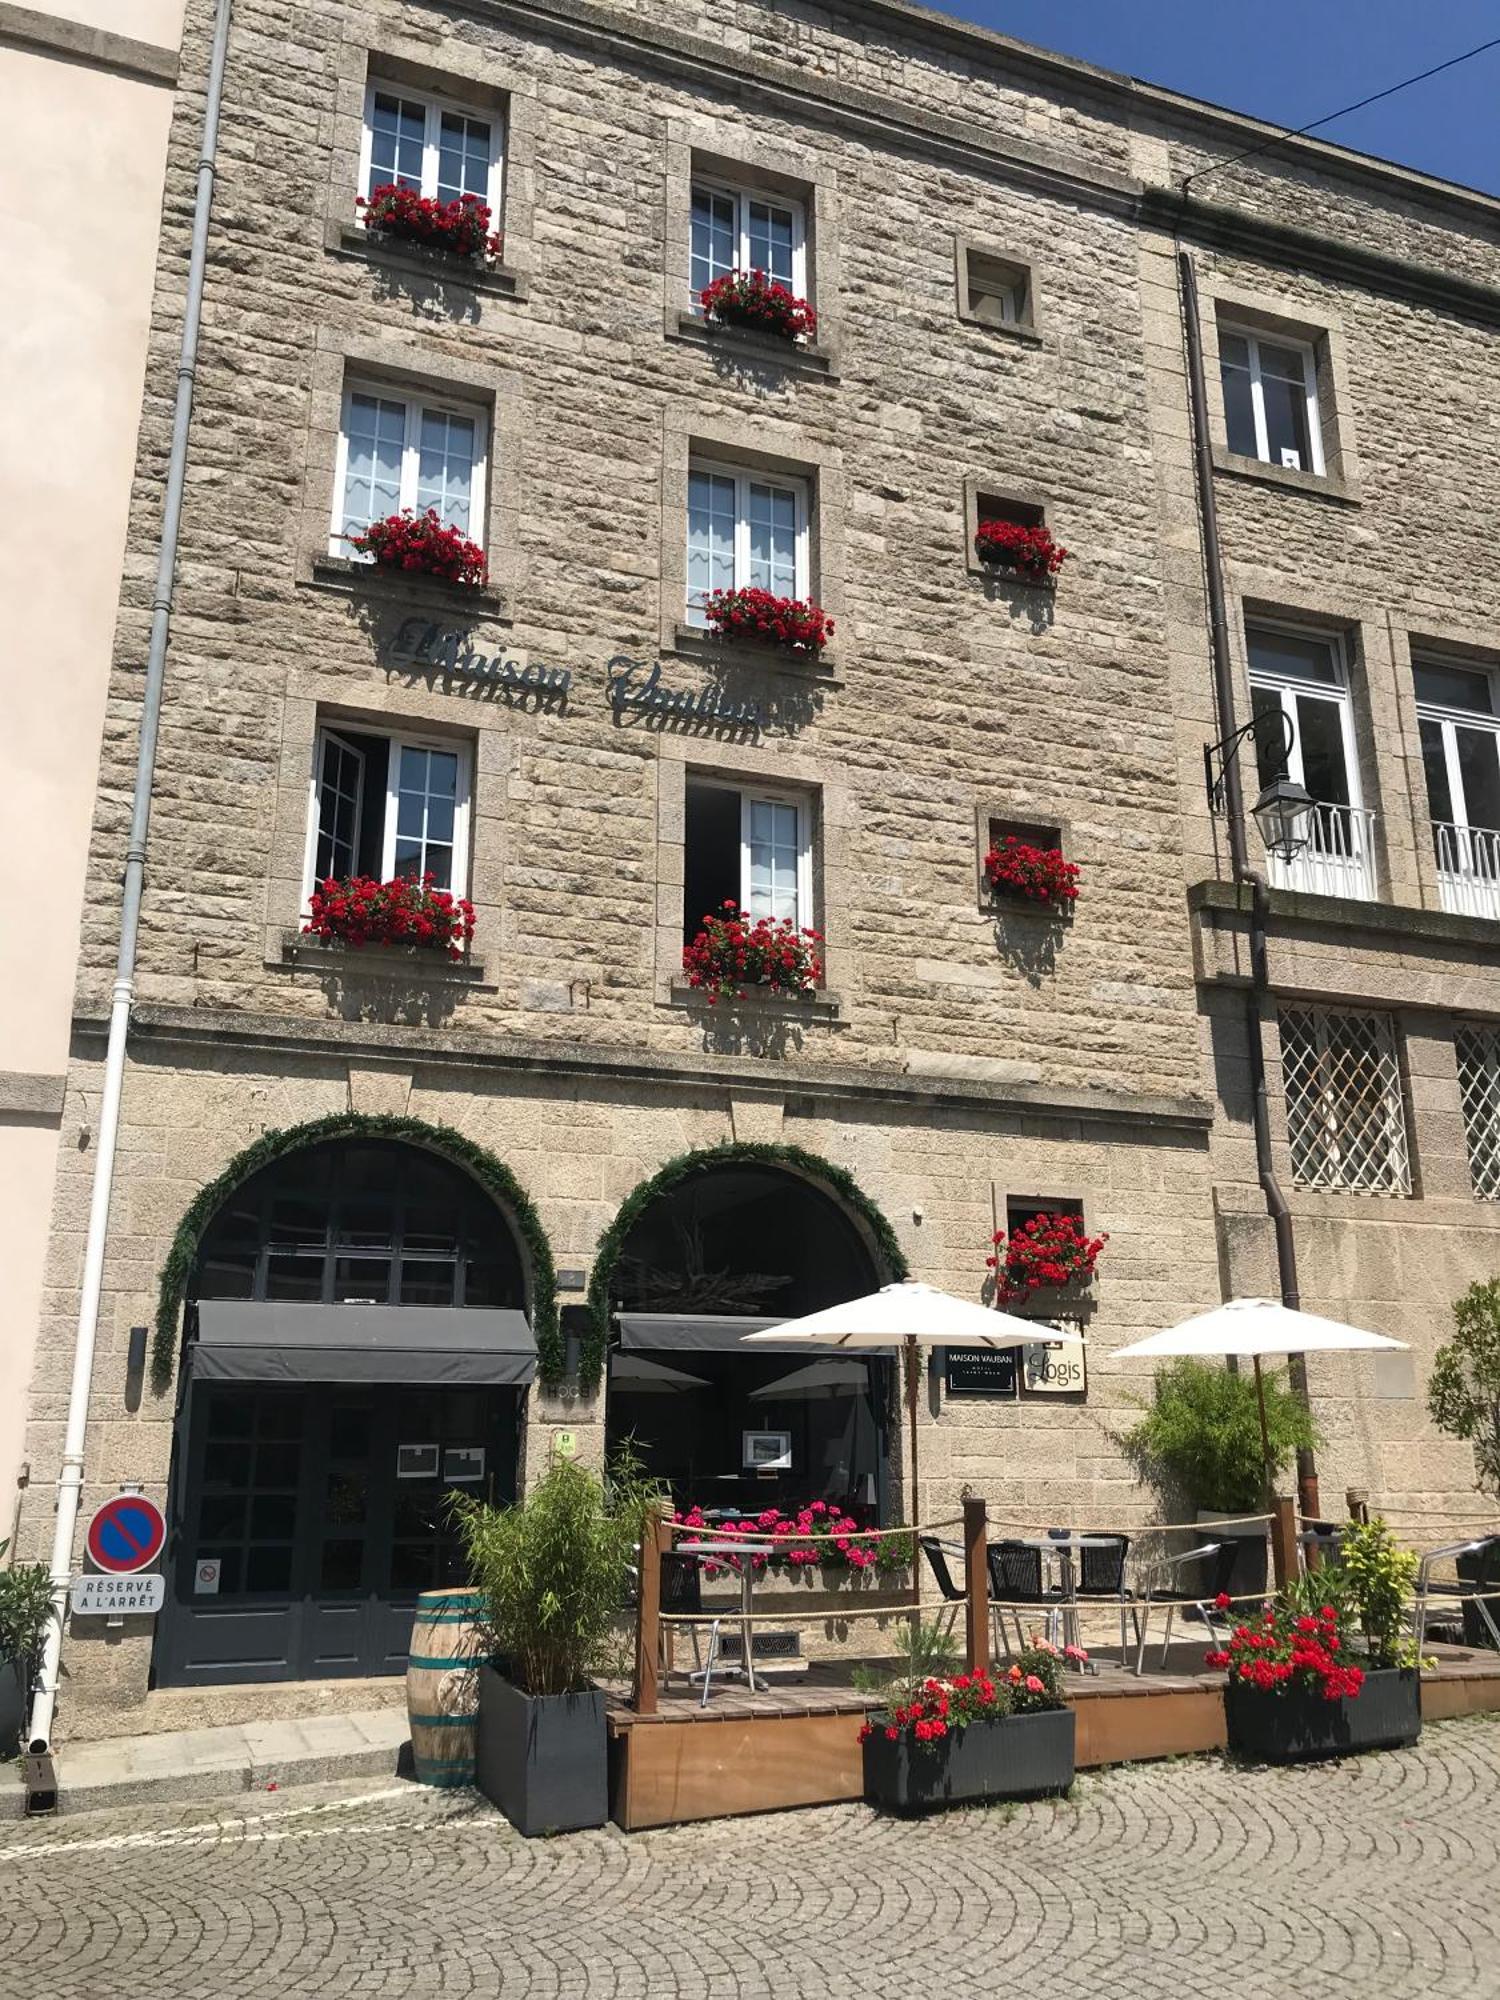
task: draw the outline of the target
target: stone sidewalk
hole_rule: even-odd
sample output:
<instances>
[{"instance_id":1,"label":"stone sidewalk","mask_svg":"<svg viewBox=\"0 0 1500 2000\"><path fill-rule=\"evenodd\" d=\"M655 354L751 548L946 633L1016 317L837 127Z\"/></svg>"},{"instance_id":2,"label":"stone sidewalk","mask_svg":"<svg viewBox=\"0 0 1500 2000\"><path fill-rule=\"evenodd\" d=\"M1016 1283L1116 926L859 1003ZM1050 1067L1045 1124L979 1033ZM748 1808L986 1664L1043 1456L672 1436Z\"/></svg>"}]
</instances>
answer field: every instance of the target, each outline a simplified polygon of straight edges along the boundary
<instances>
[{"instance_id":1,"label":"stone sidewalk","mask_svg":"<svg viewBox=\"0 0 1500 2000\"><path fill-rule=\"evenodd\" d=\"M291 1720L263 1721L64 1744L57 1752L60 1812L68 1815L108 1808L205 1800L341 1779L395 1775L408 1732L404 1709L388 1708ZM24 1805L17 1766L0 1767L0 1819L20 1818Z\"/></svg>"}]
</instances>

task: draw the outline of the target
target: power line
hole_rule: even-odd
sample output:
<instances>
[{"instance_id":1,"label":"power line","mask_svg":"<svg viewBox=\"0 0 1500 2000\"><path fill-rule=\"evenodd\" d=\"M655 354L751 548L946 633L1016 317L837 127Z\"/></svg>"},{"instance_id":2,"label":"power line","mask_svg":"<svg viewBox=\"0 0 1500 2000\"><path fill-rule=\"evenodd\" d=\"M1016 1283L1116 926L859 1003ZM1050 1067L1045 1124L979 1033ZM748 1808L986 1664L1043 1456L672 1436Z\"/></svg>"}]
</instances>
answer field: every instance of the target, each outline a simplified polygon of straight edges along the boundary
<instances>
[{"instance_id":1,"label":"power line","mask_svg":"<svg viewBox=\"0 0 1500 2000\"><path fill-rule=\"evenodd\" d=\"M1184 195L1193 181L1219 173L1270 150L1292 137L1304 136L1330 123L1470 60L1500 45L1500 37L1496 37L1474 48L1301 127L1286 131L1229 159L1186 176L1181 184Z\"/></svg>"}]
</instances>

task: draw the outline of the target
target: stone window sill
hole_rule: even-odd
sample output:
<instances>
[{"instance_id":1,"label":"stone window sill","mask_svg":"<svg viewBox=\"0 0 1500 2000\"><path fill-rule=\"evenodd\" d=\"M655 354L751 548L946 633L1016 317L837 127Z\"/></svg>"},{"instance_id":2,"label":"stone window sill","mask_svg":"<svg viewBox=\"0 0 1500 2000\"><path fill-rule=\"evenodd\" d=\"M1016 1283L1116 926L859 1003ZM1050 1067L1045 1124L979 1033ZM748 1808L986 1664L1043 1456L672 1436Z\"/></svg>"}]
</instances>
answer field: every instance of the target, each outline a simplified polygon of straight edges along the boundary
<instances>
[{"instance_id":1,"label":"stone window sill","mask_svg":"<svg viewBox=\"0 0 1500 2000\"><path fill-rule=\"evenodd\" d=\"M979 899L979 908L985 915L996 918L1020 919L1028 922L1069 927L1074 922L1076 903L1045 903L1016 894L1006 894L996 891L986 891Z\"/></svg>"},{"instance_id":2,"label":"stone window sill","mask_svg":"<svg viewBox=\"0 0 1500 2000\"><path fill-rule=\"evenodd\" d=\"M834 657L828 650L815 657L802 657L776 646L721 638L702 627L679 623L672 629L671 648L680 657L700 663L728 665L744 669L756 668L794 675L822 686L840 687L844 684L834 673Z\"/></svg>"},{"instance_id":3,"label":"stone window sill","mask_svg":"<svg viewBox=\"0 0 1500 2000\"><path fill-rule=\"evenodd\" d=\"M760 365L832 381L839 380L835 351L825 343L805 344L755 332L748 329L709 322L696 312L682 309L668 324L668 337Z\"/></svg>"},{"instance_id":4,"label":"stone window sill","mask_svg":"<svg viewBox=\"0 0 1500 2000\"><path fill-rule=\"evenodd\" d=\"M303 586L331 590L350 596L371 595L437 607L448 613L468 613L507 623L504 596L488 588L476 589L447 583L432 577L391 570L341 557L324 556L313 559L310 584Z\"/></svg>"},{"instance_id":5,"label":"stone window sill","mask_svg":"<svg viewBox=\"0 0 1500 2000\"><path fill-rule=\"evenodd\" d=\"M975 553L971 545L968 560L969 573L1015 591L1053 598L1057 595L1058 581L1056 577L1034 578L996 562L986 562Z\"/></svg>"},{"instance_id":6,"label":"stone window sill","mask_svg":"<svg viewBox=\"0 0 1500 2000\"><path fill-rule=\"evenodd\" d=\"M452 285L477 294L523 301L529 293L525 275L501 263L481 264L443 252L374 236L360 226L347 222L330 222L325 240L331 254L378 269L389 269L444 285Z\"/></svg>"},{"instance_id":7,"label":"stone window sill","mask_svg":"<svg viewBox=\"0 0 1500 2000\"><path fill-rule=\"evenodd\" d=\"M985 319L960 307L958 317L962 323L972 326L988 335L995 335L1019 345L1040 348L1043 344L1043 335L1034 325Z\"/></svg>"},{"instance_id":8,"label":"stone window sill","mask_svg":"<svg viewBox=\"0 0 1500 2000\"><path fill-rule=\"evenodd\" d=\"M282 931L278 955L265 958L267 970L332 972L345 976L400 980L425 986L440 984L473 989L495 990L486 980L486 961L471 955L455 962L439 954L378 947L353 948L319 943L295 930Z\"/></svg>"},{"instance_id":9,"label":"stone window sill","mask_svg":"<svg viewBox=\"0 0 1500 2000\"><path fill-rule=\"evenodd\" d=\"M1333 475L1312 473L1278 466L1215 446L1211 455L1215 471L1223 475L1294 491L1345 506L1362 506L1362 498L1358 487Z\"/></svg>"},{"instance_id":10,"label":"stone window sill","mask_svg":"<svg viewBox=\"0 0 1500 2000\"><path fill-rule=\"evenodd\" d=\"M711 1008L706 993L689 985L685 980L672 980L669 1002L672 1007L695 1011L710 1011L715 1015L754 1015L758 1017L833 1023L840 1019L841 1005L838 996L823 989L800 996L750 991L741 999L716 1001Z\"/></svg>"}]
</instances>

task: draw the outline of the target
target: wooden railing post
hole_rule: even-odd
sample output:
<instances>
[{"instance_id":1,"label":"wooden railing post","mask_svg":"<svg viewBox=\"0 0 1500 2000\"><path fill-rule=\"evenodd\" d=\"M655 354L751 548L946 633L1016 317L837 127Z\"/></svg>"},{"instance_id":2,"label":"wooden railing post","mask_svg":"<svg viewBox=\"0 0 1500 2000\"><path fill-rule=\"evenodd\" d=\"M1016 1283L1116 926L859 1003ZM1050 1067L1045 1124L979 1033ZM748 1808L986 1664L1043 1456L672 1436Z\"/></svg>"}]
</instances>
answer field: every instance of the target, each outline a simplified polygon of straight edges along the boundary
<instances>
[{"instance_id":1,"label":"wooden railing post","mask_svg":"<svg viewBox=\"0 0 1500 2000\"><path fill-rule=\"evenodd\" d=\"M1270 1528L1274 1578L1278 1588L1296 1578L1299 1572L1295 1500L1289 1496L1273 1495L1270 1504L1272 1509Z\"/></svg>"},{"instance_id":2,"label":"wooden railing post","mask_svg":"<svg viewBox=\"0 0 1500 2000\"><path fill-rule=\"evenodd\" d=\"M987 1552L987 1507L984 1498L965 1497L963 1504L966 1593L966 1663L969 1673L989 1666L989 1618Z\"/></svg>"},{"instance_id":3,"label":"wooden railing post","mask_svg":"<svg viewBox=\"0 0 1500 2000\"><path fill-rule=\"evenodd\" d=\"M638 1607L633 1705L636 1715L653 1715L657 1713L660 1648L660 1602L662 1557L670 1547L670 1527L664 1515L653 1507L647 1512L643 1528L638 1586Z\"/></svg>"}]
</instances>

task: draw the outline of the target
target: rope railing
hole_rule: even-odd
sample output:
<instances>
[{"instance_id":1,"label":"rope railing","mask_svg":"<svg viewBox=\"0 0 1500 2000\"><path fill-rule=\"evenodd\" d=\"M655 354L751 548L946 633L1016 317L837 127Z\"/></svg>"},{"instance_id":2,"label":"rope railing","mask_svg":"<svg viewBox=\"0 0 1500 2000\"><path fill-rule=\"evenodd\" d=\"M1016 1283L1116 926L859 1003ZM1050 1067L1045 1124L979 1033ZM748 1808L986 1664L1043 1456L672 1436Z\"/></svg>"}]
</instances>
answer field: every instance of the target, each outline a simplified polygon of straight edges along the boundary
<instances>
[{"instance_id":1,"label":"rope railing","mask_svg":"<svg viewBox=\"0 0 1500 2000\"><path fill-rule=\"evenodd\" d=\"M667 1518L663 1524L672 1537L711 1539L718 1535L730 1539L777 1541L804 1543L824 1541L841 1543L930 1535L963 1525L961 1516L915 1527L902 1525L849 1531L801 1530L782 1531L758 1528L756 1516L742 1514L730 1520L694 1524Z\"/></svg>"}]
</instances>

